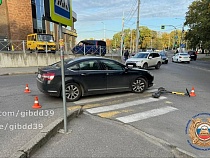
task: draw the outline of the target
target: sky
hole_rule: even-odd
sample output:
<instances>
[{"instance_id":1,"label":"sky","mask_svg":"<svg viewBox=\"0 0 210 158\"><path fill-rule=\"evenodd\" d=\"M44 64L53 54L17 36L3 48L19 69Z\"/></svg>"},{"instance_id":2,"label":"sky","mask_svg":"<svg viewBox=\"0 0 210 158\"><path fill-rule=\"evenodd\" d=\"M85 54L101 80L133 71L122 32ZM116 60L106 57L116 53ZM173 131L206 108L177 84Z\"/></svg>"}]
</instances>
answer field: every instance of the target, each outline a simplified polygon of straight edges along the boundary
<instances>
[{"instance_id":1,"label":"sky","mask_svg":"<svg viewBox=\"0 0 210 158\"><path fill-rule=\"evenodd\" d=\"M124 12L124 29L136 29L137 14L137 10L138 0L91 0L72 0L72 6L73 10L77 15L77 20L75 23L75 28L77 31L78 36L77 38L77 42L84 39L88 39L92 38L97 39L112 39L114 34L122 31L122 18ZM140 0L140 26L146 26L150 29L155 31L166 32L172 32L175 28L181 30L183 26L185 20L185 16L189 6L194 0ZM165 25L165 29L161 31L161 25Z\"/></svg>"}]
</instances>

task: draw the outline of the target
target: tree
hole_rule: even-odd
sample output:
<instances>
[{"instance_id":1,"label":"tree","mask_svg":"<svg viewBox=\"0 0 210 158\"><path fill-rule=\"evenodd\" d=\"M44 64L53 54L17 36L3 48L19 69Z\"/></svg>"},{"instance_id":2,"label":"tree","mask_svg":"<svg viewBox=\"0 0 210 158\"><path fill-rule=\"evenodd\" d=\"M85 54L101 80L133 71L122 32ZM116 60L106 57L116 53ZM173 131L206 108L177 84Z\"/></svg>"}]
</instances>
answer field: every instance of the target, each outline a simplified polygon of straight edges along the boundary
<instances>
[{"instance_id":1,"label":"tree","mask_svg":"<svg viewBox=\"0 0 210 158\"><path fill-rule=\"evenodd\" d=\"M186 14L186 20L184 24L188 26L189 28L189 29L186 34L185 39L189 41L190 47L195 49L197 47L202 46L202 48L209 49L210 49L210 8L210 4L209 0L198 0L196 1L195 1L189 6L188 11Z\"/></svg>"},{"instance_id":2,"label":"tree","mask_svg":"<svg viewBox=\"0 0 210 158\"><path fill-rule=\"evenodd\" d=\"M165 33L160 33L156 31L152 30L145 26L140 26L139 30L140 30L139 44L139 48L144 50L145 49L153 49L151 48L162 50L160 49L170 48L174 48L175 42L176 41L177 41L176 44L178 47L181 36L181 30L179 30L173 31L169 33L163 32ZM135 29L129 30L131 29L125 29L124 32L124 48L134 50L136 43L136 31ZM117 32L119 33L114 34L113 38L111 42L112 48L116 49L117 47L118 49L120 48L121 38L121 32ZM175 36L178 35L178 39L175 39Z\"/></svg>"}]
</instances>

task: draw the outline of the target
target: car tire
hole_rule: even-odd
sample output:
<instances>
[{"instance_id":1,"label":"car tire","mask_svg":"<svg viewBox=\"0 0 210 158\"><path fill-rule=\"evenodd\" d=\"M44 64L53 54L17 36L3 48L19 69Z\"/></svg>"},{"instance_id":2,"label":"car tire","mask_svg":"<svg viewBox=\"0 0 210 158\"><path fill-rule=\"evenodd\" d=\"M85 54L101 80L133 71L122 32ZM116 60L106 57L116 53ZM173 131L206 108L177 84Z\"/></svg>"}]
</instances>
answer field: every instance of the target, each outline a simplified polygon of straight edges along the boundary
<instances>
[{"instance_id":1,"label":"car tire","mask_svg":"<svg viewBox=\"0 0 210 158\"><path fill-rule=\"evenodd\" d=\"M144 69L148 69L148 64L146 63L144 63L142 68Z\"/></svg>"},{"instance_id":2,"label":"car tire","mask_svg":"<svg viewBox=\"0 0 210 158\"><path fill-rule=\"evenodd\" d=\"M172 57L172 62L174 62L173 58Z\"/></svg>"},{"instance_id":3,"label":"car tire","mask_svg":"<svg viewBox=\"0 0 210 158\"><path fill-rule=\"evenodd\" d=\"M159 61L155 67L155 69L159 69L161 65L161 61L160 63Z\"/></svg>"},{"instance_id":4,"label":"car tire","mask_svg":"<svg viewBox=\"0 0 210 158\"><path fill-rule=\"evenodd\" d=\"M168 60L167 61L166 59L165 64L168 64Z\"/></svg>"},{"instance_id":5,"label":"car tire","mask_svg":"<svg viewBox=\"0 0 210 158\"><path fill-rule=\"evenodd\" d=\"M81 88L78 84L74 83L69 83L65 85L67 86L65 88L66 96L66 100L67 102L71 102L76 101L80 99L82 93Z\"/></svg>"},{"instance_id":6,"label":"car tire","mask_svg":"<svg viewBox=\"0 0 210 158\"><path fill-rule=\"evenodd\" d=\"M132 92L138 93L142 93L147 89L148 85L147 81L145 79L141 78L137 78L136 80L132 82Z\"/></svg>"}]
</instances>

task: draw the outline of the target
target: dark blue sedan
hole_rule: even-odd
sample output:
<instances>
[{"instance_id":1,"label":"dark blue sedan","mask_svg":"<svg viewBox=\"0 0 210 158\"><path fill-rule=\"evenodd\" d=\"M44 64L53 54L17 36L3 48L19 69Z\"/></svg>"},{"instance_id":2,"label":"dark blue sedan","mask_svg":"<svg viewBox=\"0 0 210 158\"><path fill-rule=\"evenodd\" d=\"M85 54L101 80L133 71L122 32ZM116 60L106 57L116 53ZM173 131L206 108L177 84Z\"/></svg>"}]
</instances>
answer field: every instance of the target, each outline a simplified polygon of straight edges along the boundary
<instances>
[{"instance_id":1,"label":"dark blue sedan","mask_svg":"<svg viewBox=\"0 0 210 158\"><path fill-rule=\"evenodd\" d=\"M100 94L121 92L130 91L138 93L142 93L149 87L153 86L153 82L154 78L150 72L146 70L137 69L133 68L129 68L117 61L110 59L102 57L79 57L81 58L68 59L64 61L65 79L65 85L66 101L75 101L79 99L83 96ZM37 81L37 85L39 90L44 93L55 96L61 97L62 87L61 64L62 63L59 62L43 68L38 68Z\"/></svg>"}]
</instances>

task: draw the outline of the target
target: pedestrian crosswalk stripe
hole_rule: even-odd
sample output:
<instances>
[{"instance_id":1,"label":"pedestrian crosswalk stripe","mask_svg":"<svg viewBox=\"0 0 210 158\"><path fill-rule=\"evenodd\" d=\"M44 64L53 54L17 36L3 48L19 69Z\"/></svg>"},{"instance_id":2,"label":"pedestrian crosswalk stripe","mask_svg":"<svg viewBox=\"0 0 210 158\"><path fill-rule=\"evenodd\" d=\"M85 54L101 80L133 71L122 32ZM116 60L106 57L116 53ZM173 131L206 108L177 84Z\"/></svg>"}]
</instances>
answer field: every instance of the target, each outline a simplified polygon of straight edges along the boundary
<instances>
[{"instance_id":1,"label":"pedestrian crosswalk stripe","mask_svg":"<svg viewBox=\"0 0 210 158\"><path fill-rule=\"evenodd\" d=\"M108 106L104 106L90 109L85 110L90 113L99 113L113 110L120 109L124 108L138 105L147 103L154 102L164 99L166 99L166 97L162 96L157 99L158 98L151 98L141 99L133 101L127 102L122 103Z\"/></svg>"},{"instance_id":2,"label":"pedestrian crosswalk stripe","mask_svg":"<svg viewBox=\"0 0 210 158\"><path fill-rule=\"evenodd\" d=\"M158 89L148 89L150 90L147 90L145 91L150 93L158 91Z\"/></svg>"},{"instance_id":3,"label":"pedestrian crosswalk stripe","mask_svg":"<svg viewBox=\"0 0 210 158\"><path fill-rule=\"evenodd\" d=\"M82 99L78 101L73 102L77 105L80 104L78 105L85 104L93 102L105 100L110 99L123 97L127 96L125 97L133 95L133 93L127 93L125 94L121 94L109 96L100 97L89 99L91 98L86 99Z\"/></svg>"},{"instance_id":4,"label":"pedestrian crosswalk stripe","mask_svg":"<svg viewBox=\"0 0 210 158\"><path fill-rule=\"evenodd\" d=\"M178 110L178 109L173 107L167 106L165 107L160 108L147 111L143 112L130 115L122 117L116 118L118 120L124 123L129 123L142 120L153 117L165 114L173 111Z\"/></svg>"},{"instance_id":5,"label":"pedestrian crosswalk stripe","mask_svg":"<svg viewBox=\"0 0 210 158\"><path fill-rule=\"evenodd\" d=\"M116 115L123 113L131 112L134 111L130 109L128 110L123 110L113 111L96 114L99 116L105 118L110 118L115 116Z\"/></svg>"}]
</instances>

